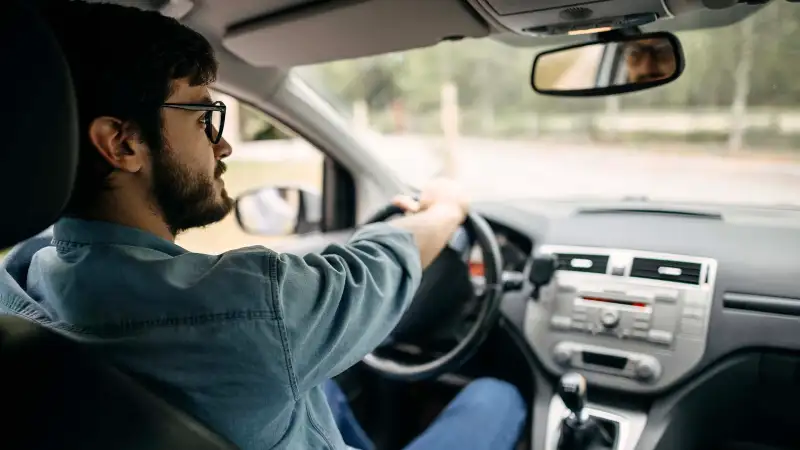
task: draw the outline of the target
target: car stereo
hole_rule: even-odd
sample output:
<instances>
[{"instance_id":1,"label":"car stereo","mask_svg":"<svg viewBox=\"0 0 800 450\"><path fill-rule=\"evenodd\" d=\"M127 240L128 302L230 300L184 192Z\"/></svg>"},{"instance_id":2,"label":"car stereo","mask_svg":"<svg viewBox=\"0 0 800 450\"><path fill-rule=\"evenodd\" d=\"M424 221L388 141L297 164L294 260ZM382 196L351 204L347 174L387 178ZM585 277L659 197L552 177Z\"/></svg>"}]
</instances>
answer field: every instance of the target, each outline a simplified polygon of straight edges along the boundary
<instances>
[{"instance_id":1,"label":"car stereo","mask_svg":"<svg viewBox=\"0 0 800 450\"><path fill-rule=\"evenodd\" d=\"M556 373L579 369L594 384L637 391L653 391L669 385L699 362L705 349L707 330L713 297L713 288L717 267L714 259L630 250L563 246L544 246L539 249L540 254L552 256L556 261L556 271L550 284L539 289L538 298L530 300L526 311L525 332L528 342L547 367Z\"/></svg>"}]
</instances>

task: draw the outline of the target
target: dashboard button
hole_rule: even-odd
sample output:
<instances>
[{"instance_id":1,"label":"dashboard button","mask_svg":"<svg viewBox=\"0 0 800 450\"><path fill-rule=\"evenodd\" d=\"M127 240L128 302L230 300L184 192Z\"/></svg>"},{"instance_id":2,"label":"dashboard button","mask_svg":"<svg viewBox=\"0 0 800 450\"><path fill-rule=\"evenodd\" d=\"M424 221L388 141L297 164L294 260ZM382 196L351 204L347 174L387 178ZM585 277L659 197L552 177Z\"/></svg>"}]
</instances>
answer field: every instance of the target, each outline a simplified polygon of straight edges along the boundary
<instances>
[{"instance_id":1,"label":"dashboard button","mask_svg":"<svg viewBox=\"0 0 800 450\"><path fill-rule=\"evenodd\" d=\"M588 317L586 312L577 312L573 311L572 318L575 321L583 321L587 320L587 316Z\"/></svg>"},{"instance_id":2,"label":"dashboard button","mask_svg":"<svg viewBox=\"0 0 800 450\"><path fill-rule=\"evenodd\" d=\"M584 322L576 321L573 320L571 324L571 328L574 330L579 331L583 331L586 329L586 325Z\"/></svg>"},{"instance_id":3,"label":"dashboard button","mask_svg":"<svg viewBox=\"0 0 800 450\"><path fill-rule=\"evenodd\" d=\"M647 338L648 340L648 332L645 330L634 330L632 333L633 338L646 340Z\"/></svg>"},{"instance_id":4,"label":"dashboard button","mask_svg":"<svg viewBox=\"0 0 800 450\"><path fill-rule=\"evenodd\" d=\"M552 328L560 330L569 330L571 326L572 321L570 317L560 316L552 316L550 323Z\"/></svg>"},{"instance_id":5,"label":"dashboard button","mask_svg":"<svg viewBox=\"0 0 800 450\"><path fill-rule=\"evenodd\" d=\"M648 334L648 340L655 343L662 344L670 344L673 339L673 333L667 331L659 330L650 330Z\"/></svg>"},{"instance_id":6,"label":"dashboard button","mask_svg":"<svg viewBox=\"0 0 800 450\"><path fill-rule=\"evenodd\" d=\"M635 374L638 379L645 381L649 381L660 376L660 364L654 358L646 357L642 357L635 363Z\"/></svg>"},{"instance_id":7,"label":"dashboard button","mask_svg":"<svg viewBox=\"0 0 800 450\"><path fill-rule=\"evenodd\" d=\"M556 363L563 366L569 366L572 358L573 352L572 348L568 345L559 344L554 348L553 352L553 356Z\"/></svg>"},{"instance_id":8,"label":"dashboard button","mask_svg":"<svg viewBox=\"0 0 800 450\"><path fill-rule=\"evenodd\" d=\"M618 311L614 310L605 310L601 313L600 320L603 326L610 329L616 327L619 323L620 319Z\"/></svg>"},{"instance_id":9,"label":"dashboard button","mask_svg":"<svg viewBox=\"0 0 800 450\"><path fill-rule=\"evenodd\" d=\"M635 321L633 325L634 328L638 330L648 330L650 326L649 322L643 321Z\"/></svg>"},{"instance_id":10,"label":"dashboard button","mask_svg":"<svg viewBox=\"0 0 800 450\"><path fill-rule=\"evenodd\" d=\"M653 302L654 298L654 294L650 291L644 290L635 290L629 292L629 295L636 298L641 300L648 304Z\"/></svg>"},{"instance_id":11,"label":"dashboard button","mask_svg":"<svg viewBox=\"0 0 800 450\"><path fill-rule=\"evenodd\" d=\"M683 315L685 318L702 319L704 316L704 311L702 308L694 307L686 307L683 311Z\"/></svg>"}]
</instances>

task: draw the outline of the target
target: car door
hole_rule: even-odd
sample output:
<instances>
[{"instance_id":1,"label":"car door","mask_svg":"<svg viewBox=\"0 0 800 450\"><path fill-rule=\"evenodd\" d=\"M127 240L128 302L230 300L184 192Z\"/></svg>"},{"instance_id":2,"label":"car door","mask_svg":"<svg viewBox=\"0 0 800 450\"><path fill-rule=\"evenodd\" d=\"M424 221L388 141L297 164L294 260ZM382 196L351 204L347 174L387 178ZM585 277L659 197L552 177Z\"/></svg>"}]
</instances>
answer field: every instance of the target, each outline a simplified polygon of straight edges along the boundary
<instances>
[{"instance_id":1,"label":"car door","mask_svg":"<svg viewBox=\"0 0 800 450\"><path fill-rule=\"evenodd\" d=\"M177 237L177 243L190 251L217 254L233 249L255 245L262 245L277 251L300 254L319 251L331 243L343 243L353 234L357 216L356 179L344 166L275 119L228 96L214 92L215 97L223 98L228 107L228 124L225 129L225 137L233 148L233 154L226 160L227 170L223 176L229 196L240 199L252 195L260 190L295 190L316 199L305 203L304 216L307 220L302 228L285 232L261 232L253 227L242 227L242 214L231 214L220 222L203 228L186 231ZM267 218L279 212L266 207L258 212Z\"/></svg>"}]
</instances>

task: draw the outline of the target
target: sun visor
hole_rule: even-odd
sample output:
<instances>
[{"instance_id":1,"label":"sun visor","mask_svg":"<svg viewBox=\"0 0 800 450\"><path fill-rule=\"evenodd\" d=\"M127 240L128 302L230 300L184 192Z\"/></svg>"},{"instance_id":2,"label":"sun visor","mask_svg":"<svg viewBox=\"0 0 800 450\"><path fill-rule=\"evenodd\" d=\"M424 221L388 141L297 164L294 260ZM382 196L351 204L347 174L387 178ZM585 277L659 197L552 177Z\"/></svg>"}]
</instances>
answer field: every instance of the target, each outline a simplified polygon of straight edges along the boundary
<instances>
[{"instance_id":1,"label":"sun visor","mask_svg":"<svg viewBox=\"0 0 800 450\"><path fill-rule=\"evenodd\" d=\"M264 16L230 27L223 40L224 47L251 65L262 67L266 66L289 67L372 55L433 45L443 40L461 37L473 38L487 36L490 32L488 25L461 0L420 0L408 1L386 0L357 1L333 1L313 4L281 13Z\"/></svg>"}]
</instances>

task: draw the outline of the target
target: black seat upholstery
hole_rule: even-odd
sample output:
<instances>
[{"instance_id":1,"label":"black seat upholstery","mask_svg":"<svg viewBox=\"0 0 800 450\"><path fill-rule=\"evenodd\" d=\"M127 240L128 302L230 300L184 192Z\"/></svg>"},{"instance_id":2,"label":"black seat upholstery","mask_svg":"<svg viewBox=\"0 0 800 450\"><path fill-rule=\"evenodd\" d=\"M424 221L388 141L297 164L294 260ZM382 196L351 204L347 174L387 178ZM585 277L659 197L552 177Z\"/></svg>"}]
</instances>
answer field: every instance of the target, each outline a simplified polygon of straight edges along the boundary
<instances>
[{"instance_id":1,"label":"black seat upholstery","mask_svg":"<svg viewBox=\"0 0 800 450\"><path fill-rule=\"evenodd\" d=\"M0 317L0 407L4 412L0 442L1 449L161 450L176 449L211 450L230 449L232 446L206 429L190 417L175 409L121 372L95 361L80 345L24 319L10 316Z\"/></svg>"},{"instance_id":2,"label":"black seat upholstery","mask_svg":"<svg viewBox=\"0 0 800 450\"><path fill-rule=\"evenodd\" d=\"M172 407L125 374L95 358L78 343L24 318L0 314L0 409L4 413L0 428L0 449L81 449L150 450L173 449L214 450L235 448L187 415ZM77 117L67 67L51 34L24 0L4 0L0 6L0 58L3 62L0 80L4 93L0 114L0 189L4 194L0 207L0 249L40 232L54 222L68 199L77 163ZM12 294L24 293L17 279L0 265L0 311L8 311L1 302L8 302Z\"/></svg>"}]
</instances>

